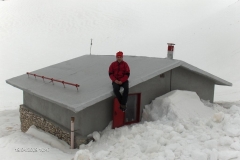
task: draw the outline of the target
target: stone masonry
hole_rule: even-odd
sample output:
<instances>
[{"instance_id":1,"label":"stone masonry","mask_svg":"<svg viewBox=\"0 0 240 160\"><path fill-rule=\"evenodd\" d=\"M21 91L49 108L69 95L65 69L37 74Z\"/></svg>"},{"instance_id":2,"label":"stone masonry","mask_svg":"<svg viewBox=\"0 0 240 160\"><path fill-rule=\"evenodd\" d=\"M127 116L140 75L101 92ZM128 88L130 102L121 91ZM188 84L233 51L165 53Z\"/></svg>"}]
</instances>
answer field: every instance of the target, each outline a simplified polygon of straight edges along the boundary
<instances>
[{"instance_id":1,"label":"stone masonry","mask_svg":"<svg viewBox=\"0 0 240 160\"><path fill-rule=\"evenodd\" d=\"M20 110L19 108L20 114L21 130L22 132L26 132L32 125L36 126L37 128L49 133L55 136L64 141L70 145L71 138L70 137L70 132L67 131L54 124L48 120L37 114L32 112L28 109L22 105L20 105ZM74 138L75 142L74 146L77 147L81 144L87 144L90 140L94 140L91 138L80 138L75 136Z\"/></svg>"}]
</instances>

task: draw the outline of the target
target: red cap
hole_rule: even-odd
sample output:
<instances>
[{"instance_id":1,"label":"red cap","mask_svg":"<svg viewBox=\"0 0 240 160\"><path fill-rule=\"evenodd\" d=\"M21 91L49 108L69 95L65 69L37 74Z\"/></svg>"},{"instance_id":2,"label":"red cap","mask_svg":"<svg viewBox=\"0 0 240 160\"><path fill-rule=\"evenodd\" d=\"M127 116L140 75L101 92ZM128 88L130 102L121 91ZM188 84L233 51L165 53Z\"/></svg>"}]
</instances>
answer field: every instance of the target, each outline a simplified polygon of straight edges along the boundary
<instances>
[{"instance_id":1,"label":"red cap","mask_svg":"<svg viewBox=\"0 0 240 160\"><path fill-rule=\"evenodd\" d=\"M120 51L116 53L116 57L123 57L123 53L124 52Z\"/></svg>"}]
</instances>

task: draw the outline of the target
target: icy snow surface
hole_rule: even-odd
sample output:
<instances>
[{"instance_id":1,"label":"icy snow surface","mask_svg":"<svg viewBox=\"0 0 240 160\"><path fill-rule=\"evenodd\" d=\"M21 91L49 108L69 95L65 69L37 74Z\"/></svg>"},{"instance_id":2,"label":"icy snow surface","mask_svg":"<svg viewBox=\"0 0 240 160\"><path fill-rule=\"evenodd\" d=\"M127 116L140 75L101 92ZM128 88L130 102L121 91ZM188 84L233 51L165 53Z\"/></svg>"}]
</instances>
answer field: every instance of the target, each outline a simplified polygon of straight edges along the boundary
<instances>
[{"instance_id":1,"label":"icy snow surface","mask_svg":"<svg viewBox=\"0 0 240 160\"><path fill-rule=\"evenodd\" d=\"M163 96L156 98L150 105L146 105L144 110L143 113L143 119L149 121L153 121L158 120L164 118L166 118L170 120L176 120L176 118L184 119L203 118L210 118L214 112L211 108L205 107L198 96L195 92L184 91L180 91L176 90L178 91L173 91L168 93ZM160 107L157 106L162 106Z\"/></svg>"},{"instance_id":2,"label":"icy snow surface","mask_svg":"<svg viewBox=\"0 0 240 160\"><path fill-rule=\"evenodd\" d=\"M32 136L50 145L55 148L57 148L64 152L69 153L70 153L74 150L70 150L69 146L66 142L59 139L51 134L38 129L34 126L31 126L26 133L27 134Z\"/></svg>"},{"instance_id":3,"label":"icy snow surface","mask_svg":"<svg viewBox=\"0 0 240 160\"><path fill-rule=\"evenodd\" d=\"M76 153L74 160L80 160L79 157L83 157L96 160L110 159L113 160L127 159L146 160L172 160L176 159L187 160L226 160L234 158L236 159L240 159L240 152L239 133L240 129L238 121L240 117L240 110L239 106L232 105L229 110L217 104L212 104L207 101L201 101L195 92L183 91L177 90L156 98L151 104L147 105L144 114L149 116L143 116L143 120L140 124L136 124L131 126L126 126L112 130L111 127L111 123L101 134L101 138L96 142L92 142L87 145L80 145L80 151Z\"/></svg>"},{"instance_id":4,"label":"icy snow surface","mask_svg":"<svg viewBox=\"0 0 240 160\"><path fill-rule=\"evenodd\" d=\"M240 107L239 103L227 103L221 105L229 107L225 108L217 104L213 104L208 101L200 100L198 96L193 92L176 90L157 98L147 105L144 113L148 115L148 119L143 119L141 123L114 129L111 129L111 123L104 131L100 132L95 131L91 134L96 140L95 142L91 141L88 145L81 145L79 150L69 150L70 146L64 142L49 134L37 129L33 125L26 133L22 133L20 129L19 114L18 110L0 111L0 150L1 160L16 159L32 160L33 159L46 159L50 160L54 159L65 160L133 160L188 160L221 160L240 159ZM164 111L165 115L158 114L160 110Z\"/></svg>"}]
</instances>

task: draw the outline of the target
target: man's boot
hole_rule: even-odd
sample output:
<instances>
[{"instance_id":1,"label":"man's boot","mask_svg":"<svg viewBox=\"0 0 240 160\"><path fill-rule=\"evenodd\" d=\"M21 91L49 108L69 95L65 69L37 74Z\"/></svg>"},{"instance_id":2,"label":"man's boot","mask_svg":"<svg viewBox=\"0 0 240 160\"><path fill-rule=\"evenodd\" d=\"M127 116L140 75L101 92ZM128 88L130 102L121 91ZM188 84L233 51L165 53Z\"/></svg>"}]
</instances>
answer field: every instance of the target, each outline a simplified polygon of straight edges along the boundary
<instances>
[{"instance_id":1,"label":"man's boot","mask_svg":"<svg viewBox=\"0 0 240 160\"><path fill-rule=\"evenodd\" d=\"M120 109L124 112L125 112L127 108L126 109L126 105L120 105Z\"/></svg>"}]
</instances>

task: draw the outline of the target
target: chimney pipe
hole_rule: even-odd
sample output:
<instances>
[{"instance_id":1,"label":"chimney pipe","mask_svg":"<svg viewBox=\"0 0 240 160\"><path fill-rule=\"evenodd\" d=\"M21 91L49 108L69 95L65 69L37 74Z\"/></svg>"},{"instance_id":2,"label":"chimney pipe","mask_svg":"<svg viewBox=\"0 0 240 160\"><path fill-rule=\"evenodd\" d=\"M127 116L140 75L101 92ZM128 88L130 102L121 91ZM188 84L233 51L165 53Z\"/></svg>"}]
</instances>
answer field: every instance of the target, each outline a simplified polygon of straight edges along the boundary
<instances>
[{"instance_id":1,"label":"chimney pipe","mask_svg":"<svg viewBox=\"0 0 240 160\"><path fill-rule=\"evenodd\" d=\"M174 45L176 44L172 43L167 43L168 45L168 51L167 58L172 59L173 59L173 57Z\"/></svg>"}]
</instances>

